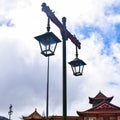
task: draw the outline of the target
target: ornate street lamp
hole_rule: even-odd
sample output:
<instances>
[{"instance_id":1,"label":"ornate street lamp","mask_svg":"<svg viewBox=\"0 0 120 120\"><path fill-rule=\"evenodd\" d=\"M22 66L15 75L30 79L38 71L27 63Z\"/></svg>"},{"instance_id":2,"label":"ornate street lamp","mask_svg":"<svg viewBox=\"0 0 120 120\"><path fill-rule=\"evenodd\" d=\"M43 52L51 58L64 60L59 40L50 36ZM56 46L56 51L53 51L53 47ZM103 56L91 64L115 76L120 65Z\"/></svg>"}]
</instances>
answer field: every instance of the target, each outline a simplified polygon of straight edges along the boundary
<instances>
[{"instance_id":1,"label":"ornate street lamp","mask_svg":"<svg viewBox=\"0 0 120 120\"><path fill-rule=\"evenodd\" d=\"M78 54L77 47L76 48L76 58L68 63L72 66L71 67L73 72L73 75L77 76L81 76L83 73L84 65L86 65L86 63L82 60L78 58Z\"/></svg>"},{"instance_id":2,"label":"ornate street lamp","mask_svg":"<svg viewBox=\"0 0 120 120\"><path fill-rule=\"evenodd\" d=\"M52 11L53 10L50 10L49 6L46 5L46 3L43 3L42 6L42 11L45 12L48 18L48 20L47 33L43 34L39 36L35 37L35 39L39 41L41 52L44 56L48 57L48 67L47 82L47 102L46 115L46 119L48 120L48 104L49 82L49 56L54 55L55 50L58 42L60 42L59 38L58 38L51 32L49 32L50 27L49 24L49 19L59 28L62 36L63 50L62 49L63 55L63 62L62 66L63 70L62 77L63 75L63 120L67 120L67 89L67 75L66 71L67 67L66 62L66 40L69 38L76 46L76 58L72 61L68 63L71 65L73 72L74 75L77 76L82 75L84 66L85 65L87 64L78 58L77 48L79 48L80 50L81 44L77 38L70 33L66 28L66 19L64 16L62 19L63 24L59 21Z\"/></svg>"}]
</instances>

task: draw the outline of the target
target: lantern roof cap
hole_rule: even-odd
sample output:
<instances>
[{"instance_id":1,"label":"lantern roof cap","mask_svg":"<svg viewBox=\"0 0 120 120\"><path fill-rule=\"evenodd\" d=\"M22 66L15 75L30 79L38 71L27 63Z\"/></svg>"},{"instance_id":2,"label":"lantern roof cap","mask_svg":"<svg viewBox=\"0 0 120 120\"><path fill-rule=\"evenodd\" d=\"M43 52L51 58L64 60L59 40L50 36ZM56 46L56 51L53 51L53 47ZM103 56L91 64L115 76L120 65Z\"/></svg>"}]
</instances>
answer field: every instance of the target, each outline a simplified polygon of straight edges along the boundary
<instances>
[{"instance_id":1,"label":"lantern roof cap","mask_svg":"<svg viewBox=\"0 0 120 120\"><path fill-rule=\"evenodd\" d=\"M38 36L34 37L37 41L42 42L42 44L45 44L43 40L46 40L47 38L51 39L49 38L55 39L50 43L53 44L56 42L61 42L61 40L52 32L47 32L43 34Z\"/></svg>"},{"instance_id":2,"label":"lantern roof cap","mask_svg":"<svg viewBox=\"0 0 120 120\"><path fill-rule=\"evenodd\" d=\"M79 63L80 67L82 65L86 65L86 63L82 60L77 57L75 59L69 62L70 65L75 66L77 65L77 67Z\"/></svg>"}]
</instances>

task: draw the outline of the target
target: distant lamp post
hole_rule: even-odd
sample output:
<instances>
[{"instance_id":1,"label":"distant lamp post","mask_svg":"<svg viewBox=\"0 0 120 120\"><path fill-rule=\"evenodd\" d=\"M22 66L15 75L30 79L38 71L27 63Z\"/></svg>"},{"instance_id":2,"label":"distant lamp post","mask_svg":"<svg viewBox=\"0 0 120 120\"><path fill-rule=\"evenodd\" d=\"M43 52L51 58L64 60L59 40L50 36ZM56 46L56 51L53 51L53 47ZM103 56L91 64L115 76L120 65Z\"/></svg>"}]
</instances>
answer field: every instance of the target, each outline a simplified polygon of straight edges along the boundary
<instances>
[{"instance_id":1,"label":"distant lamp post","mask_svg":"<svg viewBox=\"0 0 120 120\"><path fill-rule=\"evenodd\" d=\"M77 76L81 76L83 73L84 65L86 65L86 63L82 60L78 58L78 54L77 47L76 48L76 58L68 63L72 66L71 67L73 72L73 75Z\"/></svg>"},{"instance_id":2,"label":"distant lamp post","mask_svg":"<svg viewBox=\"0 0 120 120\"><path fill-rule=\"evenodd\" d=\"M8 114L9 116L9 120L11 120L11 116L13 112L12 109L13 105L12 107L12 104L10 104Z\"/></svg>"}]
</instances>

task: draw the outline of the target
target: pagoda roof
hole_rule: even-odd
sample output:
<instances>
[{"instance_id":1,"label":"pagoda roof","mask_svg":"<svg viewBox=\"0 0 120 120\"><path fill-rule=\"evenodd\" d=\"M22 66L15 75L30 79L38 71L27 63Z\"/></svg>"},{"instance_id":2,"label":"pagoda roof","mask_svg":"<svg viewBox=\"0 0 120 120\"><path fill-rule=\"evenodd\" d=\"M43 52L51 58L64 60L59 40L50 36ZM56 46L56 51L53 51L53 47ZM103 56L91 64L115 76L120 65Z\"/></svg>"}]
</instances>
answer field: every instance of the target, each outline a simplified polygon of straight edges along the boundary
<instances>
[{"instance_id":1,"label":"pagoda roof","mask_svg":"<svg viewBox=\"0 0 120 120\"><path fill-rule=\"evenodd\" d=\"M85 111L81 112L77 111L77 113L79 116L88 115L102 114L117 114L115 113L120 114L120 107L119 107L108 102L106 101L104 101L99 104Z\"/></svg>"},{"instance_id":2,"label":"pagoda roof","mask_svg":"<svg viewBox=\"0 0 120 120\"><path fill-rule=\"evenodd\" d=\"M42 118L42 117L37 111L37 109L35 109L35 111L31 114L29 116L25 116L21 117L24 119L22 120L41 120Z\"/></svg>"},{"instance_id":3,"label":"pagoda roof","mask_svg":"<svg viewBox=\"0 0 120 120\"><path fill-rule=\"evenodd\" d=\"M89 97L89 103L93 104L95 102L93 101L101 100L105 100L109 102L113 99L113 95L112 97L106 97L100 90L99 93L94 97Z\"/></svg>"}]
</instances>

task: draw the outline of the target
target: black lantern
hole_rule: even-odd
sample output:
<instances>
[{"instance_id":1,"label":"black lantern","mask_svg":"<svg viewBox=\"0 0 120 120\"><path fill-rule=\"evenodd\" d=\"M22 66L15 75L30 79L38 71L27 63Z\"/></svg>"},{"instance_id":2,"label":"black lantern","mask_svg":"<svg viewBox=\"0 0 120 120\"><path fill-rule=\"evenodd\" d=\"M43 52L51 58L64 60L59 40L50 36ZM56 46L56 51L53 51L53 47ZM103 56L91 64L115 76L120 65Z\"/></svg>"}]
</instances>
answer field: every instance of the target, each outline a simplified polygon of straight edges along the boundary
<instances>
[{"instance_id":1,"label":"black lantern","mask_svg":"<svg viewBox=\"0 0 120 120\"><path fill-rule=\"evenodd\" d=\"M41 54L42 54L47 57L48 56L54 55L55 50L58 42L61 42L59 38L55 35L53 34L55 33L50 32L46 32L46 33L35 37L35 39L39 41L40 48L41 50Z\"/></svg>"},{"instance_id":2,"label":"black lantern","mask_svg":"<svg viewBox=\"0 0 120 120\"><path fill-rule=\"evenodd\" d=\"M69 62L69 64L70 64L74 75L77 76L81 76L83 73L84 65L86 65L86 63L82 60L78 58L73 59L75 60Z\"/></svg>"},{"instance_id":3,"label":"black lantern","mask_svg":"<svg viewBox=\"0 0 120 120\"><path fill-rule=\"evenodd\" d=\"M76 45L76 58L68 63L70 64L74 75L77 76L81 76L83 73L84 65L86 65L86 63L82 60L78 58L78 54L77 47Z\"/></svg>"}]
</instances>

